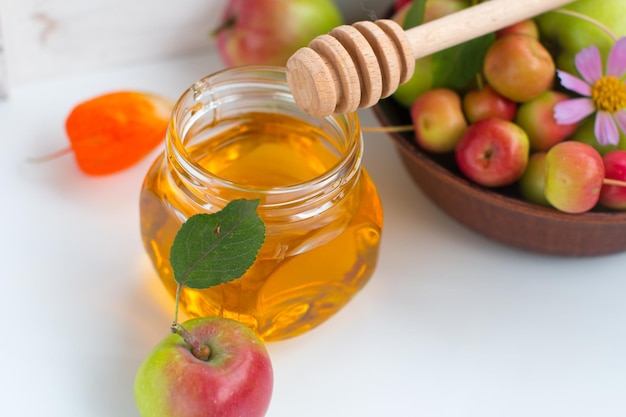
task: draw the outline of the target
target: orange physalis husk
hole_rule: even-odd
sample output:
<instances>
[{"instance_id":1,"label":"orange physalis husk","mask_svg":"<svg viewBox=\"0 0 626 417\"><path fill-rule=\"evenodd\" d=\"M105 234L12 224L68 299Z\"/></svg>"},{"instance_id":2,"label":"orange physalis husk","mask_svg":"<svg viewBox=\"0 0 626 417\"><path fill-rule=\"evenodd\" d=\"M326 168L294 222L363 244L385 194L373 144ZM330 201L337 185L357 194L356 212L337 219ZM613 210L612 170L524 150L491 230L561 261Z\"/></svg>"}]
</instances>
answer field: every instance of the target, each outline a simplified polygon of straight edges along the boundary
<instances>
[{"instance_id":1,"label":"orange physalis husk","mask_svg":"<svg viewBox=\"0 0 626 417\"><path fill-rule=\"evenodd\" d=\"M65 127L71 146L80 169L90 175L107 175L127 168L138 162L164 140L169 119L174 103L167 99L156 95L140 92L122 91L105 94L81 103L71 111L66 121Z\"/></svg>"}]
</instances>

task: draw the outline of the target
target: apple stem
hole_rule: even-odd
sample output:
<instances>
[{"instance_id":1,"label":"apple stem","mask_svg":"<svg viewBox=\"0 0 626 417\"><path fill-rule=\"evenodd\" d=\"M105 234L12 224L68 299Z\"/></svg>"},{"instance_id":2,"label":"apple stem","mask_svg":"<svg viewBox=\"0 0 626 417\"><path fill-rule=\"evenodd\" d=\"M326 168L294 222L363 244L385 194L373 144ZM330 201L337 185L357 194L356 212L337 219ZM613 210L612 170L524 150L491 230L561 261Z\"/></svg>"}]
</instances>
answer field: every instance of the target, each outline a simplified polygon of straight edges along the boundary
<instances>
[{"instance_id":1,"label":"apple stem","mask_svg":"<svg viewBox=\"0 0 626 417\"><path fill-rule=\"evenodd\" d=\"M201 343L188 331L180 324L178 322L178 317L180 294L183 286L179 283L177 287L174 312L174 318L170 327L170 331L181 336L187 345L190 346L192 354L199 360L208 361L211 354L211 349L206 345Z\"/></svg>"},{"instance_id":2,"label":"apple stem","mask_svg":"<svg viewBox=\"0 0 626 417\"><path fill-rule=\"evenodd\" d=\"M622 187L626 187L626 181L617 180L615 179L606 178L603 180L603 184L608 185L610 185Z\"/></svg>"},{"instance_id":3,"label":"apple stem","mask_svg":"<svg viewBox=\"0 0 626 417\"><path fill-rule=\"evenodd\" d=\"M612 30L597 20L585 15L571 10L561 8L552 11L560 14L567 15L581 19L586 21L596 26L600 29L607 33L610 38L615 42L618 38Z\"/></svg>"},{"instance_id":4,"label":"apple stem","mask_svg":"<svg viewBox=\"0 0 626 417\"><path fill-rule=\"evenodd\" d=\"M398 125L400 126L374 127L363 127L362 130L363 132L374 133L383 133L402 132L406 132L415 130L413 125Z\"/></svg>"},{"instance_id":5,"label":"apple stem","mask_svg":"<svg viewBox=\"0 0 626 417\"><path fill-rule=\"evenodd\" d=\"M172 332L177 334L182 337L186 344L190 346L192 354L199 360L208 361L211 355L211 351L210 347L205 344L201 344L193 335L180 324L172 324Z\"/></svg>"}]
</instances>

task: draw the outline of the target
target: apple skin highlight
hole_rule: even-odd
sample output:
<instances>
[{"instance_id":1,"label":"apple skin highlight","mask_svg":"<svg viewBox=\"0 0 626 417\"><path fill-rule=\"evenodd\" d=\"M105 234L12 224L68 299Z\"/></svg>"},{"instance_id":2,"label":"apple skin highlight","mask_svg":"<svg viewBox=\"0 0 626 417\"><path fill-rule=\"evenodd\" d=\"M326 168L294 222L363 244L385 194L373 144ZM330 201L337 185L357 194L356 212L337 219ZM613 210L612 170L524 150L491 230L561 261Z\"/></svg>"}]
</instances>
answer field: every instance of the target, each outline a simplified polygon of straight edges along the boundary
<instances>
[{"instance_id":1,"label":"apple skin highlight","mask_svg":"<svg viewBox=\"0 0 626 417\"><path fill-rule=\"evenodd\" d=\"M488 50L484 60L483 71L486 80L498 93L515 102L527 102L537 97L542 93L552 87L556 66L549 52L538 39L528 36L516 34L511 34L497 39Z\"/></svg>"},{"instance_id":2,"label":"apple skin highlight","mask_svg":"<svg viewBox=\"0 0 626 417\"><path fill-rule=\"evenodd\" d=\"M545 195L551 205L561 211L574 214L588 211L594 207L598 201L605 176L604 166L601 155L591 146L580 142L566 141L554 145L546 154L546 172Z\"/></svg>"},{"instance_id":3,"label":"apple skin highlight","mask_svg":"<svg viewBox=\"0 0 626 417\"><path fill-rule=\"evenodd\" d=\"M520 179L526 168L529 156L529 142L527 134L518 126L512 122L497 118L489 118L476 122L468 127L459 141L455 149L455 161L460 171L471 180L486 187L498 187L511 184Z\"/></svg>"},{"instance_id":4,"label":"apple skin highlight","mask_svg":"<svg viewBox=\"0 0 626 417\"><path fill-rule=\"evenodd\" d=\"M410 112L415 130L415 139L419 146L432 153L445 153L453 151L459 139L467 127L467 123L463 114L460 95L454 91L446 88L438 88L429 90L418 97L410 108Z\"/></svg>"}]
</instances>

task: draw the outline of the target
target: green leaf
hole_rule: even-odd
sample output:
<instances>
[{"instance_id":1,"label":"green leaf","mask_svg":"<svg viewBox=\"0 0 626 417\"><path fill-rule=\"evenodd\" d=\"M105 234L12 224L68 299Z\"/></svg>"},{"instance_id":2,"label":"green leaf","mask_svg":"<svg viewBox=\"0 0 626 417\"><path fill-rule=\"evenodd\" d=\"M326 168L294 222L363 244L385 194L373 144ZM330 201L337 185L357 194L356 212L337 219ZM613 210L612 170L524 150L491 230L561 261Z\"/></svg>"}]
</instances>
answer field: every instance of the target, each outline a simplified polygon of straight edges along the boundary
<instances>
[{"instance_id":1,"label":"green leaf","mask_svg":"<svg viewBox=\"0 0 626 417\"><path fill-rule=\"evenodd\" d=\"M189 218L179 229L171 247L170 260L176 282L180 285L198 289L211 287L239 278L252 266L265 239L265 225L256 212L259 200L241 200L233 200L219 212L208 214L197 214Z\"/></svg>"},{"instance_id":2,"label":"green leaf","mask_svg":"<svg viewBox=\"0 0 626 417\"><path fill-rule=\"evenodd\" d=\"M425 14L426 0L414 0L409 7L403 25L403 29L406 30L419 25L423 23Z\"/></svg>"},{"instance_id":3,"label":"green leaf","mask_svg":"<svg viewBox=\"0 0 626 417\"><path fill-rule=\"evenodd\" d=\"M432 55L432 63L433 85L444 86L453 89L461 89L467 86L482 69L483 62L487 51L495 39L495 35L492 33L476 38L464 43L441 51Z\"/></svg>"}]
</instances>

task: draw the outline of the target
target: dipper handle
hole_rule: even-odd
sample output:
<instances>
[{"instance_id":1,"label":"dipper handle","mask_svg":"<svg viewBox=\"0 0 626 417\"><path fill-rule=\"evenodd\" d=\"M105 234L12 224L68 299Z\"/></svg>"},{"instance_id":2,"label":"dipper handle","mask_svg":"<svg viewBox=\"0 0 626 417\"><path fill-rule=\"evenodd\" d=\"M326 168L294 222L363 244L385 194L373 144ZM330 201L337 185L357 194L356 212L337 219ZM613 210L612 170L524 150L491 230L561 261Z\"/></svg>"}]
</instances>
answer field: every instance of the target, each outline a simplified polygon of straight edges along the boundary
<instances>
[{"instance_id":1,"label":"dipper handle","mask_svg":"<svg viewBox=\"0 0 626 417\"><path fill-rule=\"evenodd\" d=\"M574 0L490 0L404 31L401 26L391 20L362 21L337 27L327 34L316 37L309 45L296 51L287 62L287 80L298 106L307 113L314 116L326 116L336 113L345 113L372 106L382 98L388 97L402 84L409 80L413 74L416 59L423 57L554 9L569 3Z\"/></svg>"}]
</instances>

